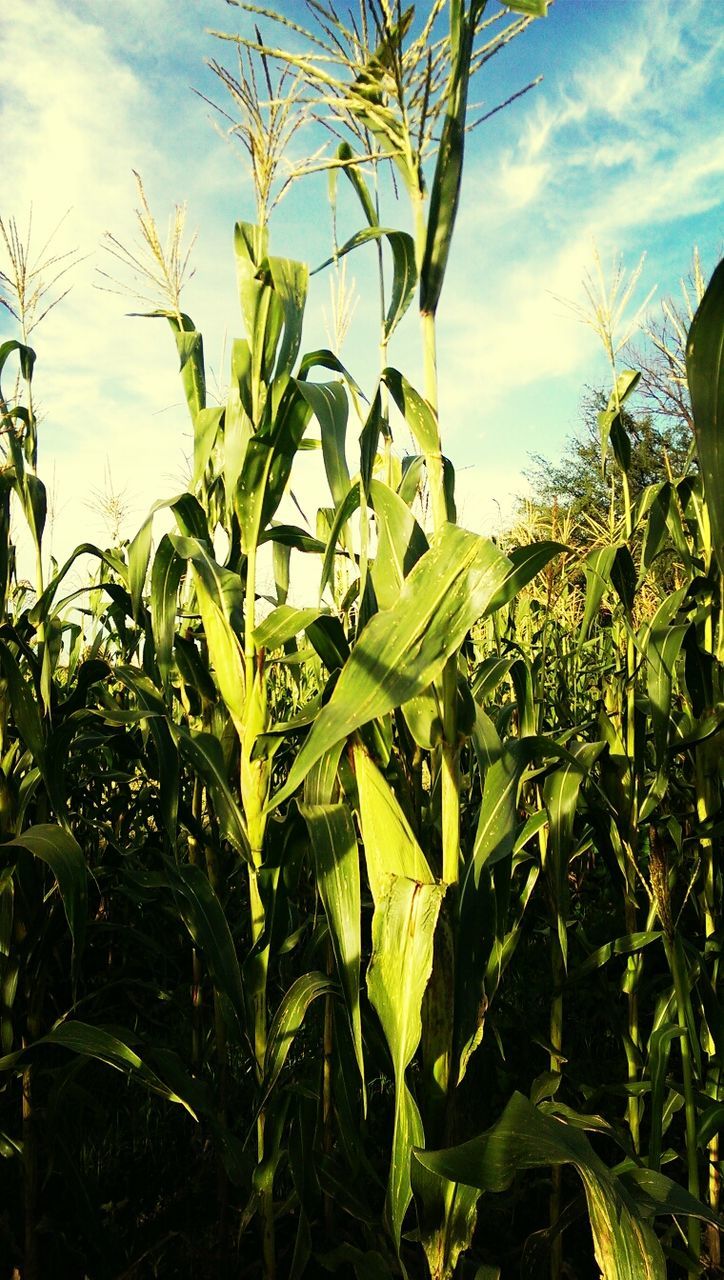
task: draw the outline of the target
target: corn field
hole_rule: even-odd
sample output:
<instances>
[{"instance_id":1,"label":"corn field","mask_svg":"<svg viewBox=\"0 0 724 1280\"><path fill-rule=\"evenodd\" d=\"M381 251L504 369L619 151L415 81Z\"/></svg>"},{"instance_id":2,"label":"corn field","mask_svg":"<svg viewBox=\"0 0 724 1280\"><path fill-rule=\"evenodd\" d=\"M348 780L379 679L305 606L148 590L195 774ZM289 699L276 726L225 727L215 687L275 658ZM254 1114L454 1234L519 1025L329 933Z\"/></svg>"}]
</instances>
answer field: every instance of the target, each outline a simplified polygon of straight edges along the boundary
<instances>
[{"instance_id":1,"label":"corn field","mask_svg":"<svg viewBox=\"0 0 724 1280\"><path fill-rule=\"evenodd\" d=\"M109 237L108 275L143 277L154 319L171 327L194 442L188 490L155 505L131 541L79 547L59 566L43 553L48 499L40 471L33 325L44 296L26 277L14 224L2 223L16 269L8 338L1 343L0 595L0 1277L4 1280L212 1277L491 1280L523 1277L640 1280L722 1275L719 1134L724 1126L724 999L721 986L724 489L724 263L701 285L673 375L692 412L691 448L682 471L632 493L627 415L640 373L622 365L617 325L629 292L619 285L593 312L611 369L608 405L599 415L601 460L611 503L576 541L556 510L531 533L491 541L460 526L438 395L437 317L458 212L473 85L491 58L546 14L545 0L431 0L403 10L385 0L363 0L358 13L310 2L308 28L242 3L247 35L219 38L232 66L214 64L252 168L256 215L232 230L241 319L222 397L209 395L202 332L181 306L188 261L179 211L164 244L139 181L142 255ZM334 349L304 349L308 265L274 255L274 210L289 184L321 170L356 202L358 229L323 264L339 278L348 255L369 244L379 277L378 378L364 389ZM329 494L312 531L279 516L301 451L314 451ZM397 324L418 308L421 386L393 364ZM283 158L305 118L334 142L291 165ZM19 576L11 512L33 540L35 580ZM294 571L319 584L301 607Z\"/></svg>"}]
</instances>

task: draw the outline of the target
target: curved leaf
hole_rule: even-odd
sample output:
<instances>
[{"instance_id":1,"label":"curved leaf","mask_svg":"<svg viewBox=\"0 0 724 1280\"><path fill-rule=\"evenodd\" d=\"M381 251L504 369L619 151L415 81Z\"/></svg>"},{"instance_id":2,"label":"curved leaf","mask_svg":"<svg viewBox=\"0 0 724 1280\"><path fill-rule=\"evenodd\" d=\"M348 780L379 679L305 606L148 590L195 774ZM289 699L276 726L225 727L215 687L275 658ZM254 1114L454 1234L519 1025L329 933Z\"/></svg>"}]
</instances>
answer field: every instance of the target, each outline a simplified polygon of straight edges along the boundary
<instances>
[{"instance_id":1,"label":"curved leaf","mask_svg":"<svg viewBox=\"0 0 724 1280\"><path fill-rule=\"evenodd\" d=\"M313 971L301 975L292 984L284 996L275 1014L269 1029L264 1064L263 1085L265 1097L270 1094L280 1074L297 1034L302 1026L307 1010L312 1002L320 996L335 992L335 983L325 974Z\"/></svg>"},{"instance_id":2,"label":"curved leaf","mask_svg":"<svg viewBox=\"0 0 724 1280\"><path fill-rule=\"evenodd\" d=\"M711 527L713 548L720 570L724 574L724 259L717 266L695 315L688 335L686 353L687 377L690 391L697 448L702 471Z\"/></svg>"},{"instance_id":3,"label":"curved leaf","mask_svg":"<svg viewBox=\"0 0 724 1280\"><path fill-rule=\"evenodd\" d=\"M491 542L447 523L408 575L396 606L373 616L363 631L341 673L329 702L324 706L283 787L272 800L270 808L277 805L293 793L311 767L327 750L365 723L384 715L424 691L439 673L450 655L456 651L470 627L483 613L508 570L509 562Z\"/></svg>"},{"instance_id":4,"label":"curved leaf","mask_svg":"<svg viewBox=\"0 0 724 1280\"><path fill-rule=\"evenodd\" d=\"M73 942L73 965L77 968L85 941L88 907L86 860L82 850L73 836L67 831L53 824L43 824L32 827L0 846L0 850L23 848L48 866L55 877Z\"/></svg>"},{"instance_id":5,"label":"curved leaf","mask_svg":"<svg viewBox=\"0 0 724 1280\"><path fill-rule=\"evenodd\" d=\"M225 912L206 874L200 867L190 864L182 864L169 870L171 887L181 899L181 915L192 938L204 955L214 986L227 997L235 1014L239 1030L244 1027L245 1013L241 972L233 939Z\"/></svg>"},{"instance_id":6,"label":"curved leaf","mask_svg":"<svg viewBox=\"0 0 724 1280\"><path fill-rule=\"evenodd\" d=\"M393 1139L386 1202L386 1214L395 1244L399 1251L403 1221L412 1196L410 1173L411 1150L422 1143L424 1135L419 1111L406 1081L406 1071L418 1047L422 1032L421 1005L432 969L434 935L445 887L391 875L386 893L376 906L372 926L372 956L367 974L369 998L379 1017L391 1052L395 1075L395 1106Z\"/></svg>"},{"instance_id":7,"label":"curved leaf","mask_svg":"<svg viewBox=\"0 0 724 1280\"><path fill-rule=\"evenodd\" d=\"M390 300L384 324L384 337L388 340L407 310L412 300L417 282L417 271L414 239L408 233L375 225L371 225L358 232L339 248L334 256L324 261L312 274L316 274L351 251L368 242L386 239L391 249L393 260L393 279Z\"/></svg>"},{"instance_id":8,"label":"curved leaf","mask_svg":"<svg viewBox=\"0 0 724 1280\"><path fill-rule=\"evenodd\" d=\"M604 1280L666 1280L666 1266L661 1246L626 1186L595 1153L588 1139L580 1129L544 1113L519 1093L515 1093L497 1123L480 1137L447 1150L435 1152L416 1151L415 1156L425 1167L442 1176L477 1188L481 1191L500 1192L507 1189L518 1171L544 1166L573 1165L584 1185L597 1262Z\"/></svg>"},{"instance_id":9,"label":"curved leaf","mask_svg":"<svg viewBox=\"0 0 724 1280\"><path fill-rule=\"evenodd\" d=\"M351 812L346 804L303 804L298 807L306 823L314 853L317 885L329 925L335 959L348 1014L356 1058L364 1092L364 1066L360 1004L361 921L361 895L357 839Z\"/></svg>"},{"instance_id":10,"label":"curved leaf","mask_svg":"<svg viewBox=\"0 0 724 1280\"><path fill-rule=\"evenodd\" d=\"M13 1069L44 1044L68 1050L79 1055L100 1061L142 1082L149 1088L172 1102L182 1105L195 1120L197 1115L189 1101L172 1089L153 1071L147 1066L135 1051L115 1034L101 1027L93 1026L80 1021L69 1019L58 1024L47 1034L24 1049L0 1058L0 1072Z\"/></svg>"}]
</instances>

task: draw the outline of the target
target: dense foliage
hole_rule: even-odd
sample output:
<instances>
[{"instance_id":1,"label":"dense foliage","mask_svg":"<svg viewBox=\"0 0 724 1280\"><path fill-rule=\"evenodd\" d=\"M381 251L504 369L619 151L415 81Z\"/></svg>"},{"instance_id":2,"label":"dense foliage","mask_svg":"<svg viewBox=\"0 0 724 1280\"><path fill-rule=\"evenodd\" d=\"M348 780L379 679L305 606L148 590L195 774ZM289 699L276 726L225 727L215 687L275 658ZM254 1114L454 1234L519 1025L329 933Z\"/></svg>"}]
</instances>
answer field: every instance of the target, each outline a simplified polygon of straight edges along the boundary
<instances>
[{"instance_id":1,"label":"dense foliage","mask_svg":"<svg viewBox=\"0 0 724 1280\"><path fill-rule=\"evenodd\" d=\"M202 333L179 304L184 262L177 234L166 257L145 202L140 221L168 288L157 314L172 327L194 438L192 486L152 511L131 543L107 549L85 544L49 576L42 554L47 495L38 473L33 352L25 329L0 346L4 461L0 476L0 1186L0 1275L118 1280L152 1276L393 1277L597 1276L618 1280L718 1273L724 1011L718 979L722 922L721 831L724 265L716 270L688 334L687 363L697 458L674 452L666 479L632 470L641 445L627 407L638 375L620 367L610 328L611 393L598 413L598 458L612 502L587 541L566 538L565 522L504 549L456 524L453 467L443 452L437 408L435 317L457 213L470 77L545 5L523 0L490 17L483 0L430 4L425 22L370 2L352 33L327 14L319 37L338 59L277 51L283 91L334 113L341 181L350 180L366 225L335 256L370 240L380 246L382 369L368 397L332 349L301 354L308 268L269 252L277 130L266 136L255 86L266 78L275 113L271 52L241 42L265 73L231 82L254 133L259 222L236 224L234 248L244 335L233 343L228 393L219 405L207 399ZM299 450L317 446L330 494L313 533L278 516ZM388 360L388 343L418 288L426 384L420 392ZM369 171L385 156L413 205L415 235L384 224ZM10 525L11 503L21 510L38 553L34 593L18 584ZM292 603L297 554L318 558L320 597L303 608ZM392 437L405 420L417 452L400 457ZM263 562L273 572L273 599L260 592Z\"/></svg>"}]
</instances>

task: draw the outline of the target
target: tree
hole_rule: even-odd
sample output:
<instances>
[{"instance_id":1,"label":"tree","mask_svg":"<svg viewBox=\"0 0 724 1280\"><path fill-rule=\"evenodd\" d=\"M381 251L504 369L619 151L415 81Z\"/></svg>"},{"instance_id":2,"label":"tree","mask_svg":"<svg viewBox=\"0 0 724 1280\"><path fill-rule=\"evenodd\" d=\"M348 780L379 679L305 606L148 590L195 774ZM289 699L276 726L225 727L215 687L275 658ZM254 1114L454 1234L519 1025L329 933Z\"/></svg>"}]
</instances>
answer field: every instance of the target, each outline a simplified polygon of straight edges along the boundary
<instances>
[{"instance_id":1,"label":"tree","mask_svg":"<svg viewBox=\"0 0 724 1280\"><path fill-rule=\"evenodd\" d=\"M668 420L686 424L693 431L693 421L686 372L686 343L688 333L707 286L708 276L703 271L698 248L694 246L691 267L687 276L680 279L680 297L669 297L662 300L658 313L649 319L641 331L645 343L630 342L624 347L630 367L640 371L641 377L637 390L638 399L657 421Z\"/></svg>"},{"instance_id":2,"label":"tree","mask_svg":"<svg viewBox=\"0 0 724 1280\"><path fill-rule=\"evenodd\" d=\"M520 503L530 502L543 514L555 505L575 517L587 510L607 513L611 500L611 480L609 466L602 472L598 414L606 408L607 397L603 391L588 387L581 403L581 429L567 439L559 461L554 461L541 454L531 454L531 465L524 473L532 489L532 495ZM649 485L670 475L680 475L685 468L691 441L691 430L687 421L673 414L659 418L649 411L633 414L623 409L621 418L632 444L629 480L633 501ZM620 491L614 485L614 510L619 515Z\"/></svg>"}]
</instances>

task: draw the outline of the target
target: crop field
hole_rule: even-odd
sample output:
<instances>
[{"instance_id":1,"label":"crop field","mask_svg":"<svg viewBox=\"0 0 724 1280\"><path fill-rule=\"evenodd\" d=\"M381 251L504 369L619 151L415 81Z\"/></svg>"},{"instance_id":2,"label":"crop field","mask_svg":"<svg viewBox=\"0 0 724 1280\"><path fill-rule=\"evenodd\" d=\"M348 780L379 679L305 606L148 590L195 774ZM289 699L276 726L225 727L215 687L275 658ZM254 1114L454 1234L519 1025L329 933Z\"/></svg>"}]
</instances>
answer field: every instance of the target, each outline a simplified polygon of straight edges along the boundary
<instances>
[{"instance_id":1,"label":"crop field","mask_svg":"<svg viewBox=\"0 0 724 1280\"><path fill-rule=\"evenodd\" d=\"M257 208L234 226L228 257L241 311L221 395L212 394L200 317L183 310L190 257L180 208L165 238L139 177L138 251L109 236L105 265L112 278L141 277L154 325L166 325L194 440L188 487L149 511L132 538L79 546L60 564L45 552L48 499L36 390L44 355L33 328L61 291L62 262L34 275L17 222L2 213L0 376L0 1280L145 1280L153 1277L376 1280L645 1280L721 1276L720 1132L724 1129L724 993L718 981L724 886L721 867L724 619L724 262L707 279L697 258L685 298L651 346L679 435L648 466L641 461L650 432L637 401L651 368L632 365L629 324L638 273L589 274L581 308L602 344L610 381L595 403L589 503L529 501L504 535L485 538L459 522L438 377L439 309L458 217L477 80L491 58L537 22L556 22L545 0L428 0L408 9L384 0L299 6L300 23L247 5L214 70L236 110ZM376 378L367 386L334 345L309 351L303 337L310 267L282 255L273 213L286 185L320 170L356 209L356 230L330 244L326 270L338 279L337 333L345 327L344 266L362 251L375 265L380 325L368 338ZM286 516L301 455L312 455L327 492L311 528ZM326 146L288 170L282 162L304 112L320 120ZM395 333L419 311L419 361L410 377L395 363Z\"/></svg>"}]
</instances>

